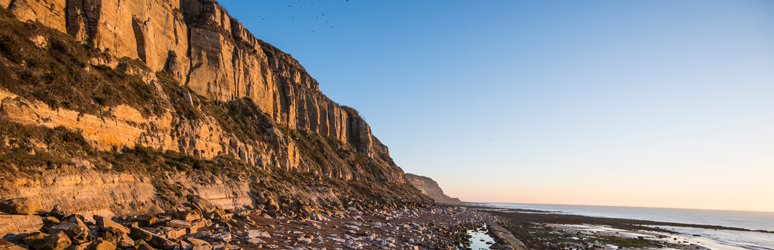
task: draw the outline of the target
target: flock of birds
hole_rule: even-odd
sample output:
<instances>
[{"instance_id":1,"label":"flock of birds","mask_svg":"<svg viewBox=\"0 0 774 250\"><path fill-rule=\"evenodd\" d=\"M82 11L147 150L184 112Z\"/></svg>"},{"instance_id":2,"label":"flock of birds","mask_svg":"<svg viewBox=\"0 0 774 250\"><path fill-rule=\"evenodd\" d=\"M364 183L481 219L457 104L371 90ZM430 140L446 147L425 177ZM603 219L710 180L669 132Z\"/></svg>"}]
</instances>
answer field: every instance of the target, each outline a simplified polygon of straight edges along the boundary
<instances>
[{"instance_id":1,"label":"flock of birds","mask_svg":"<svg viewBox=\"0 0 774 250\"><path fill-rule=\"evenodd\" d=\"M320 16L315 16L315 19L318 20L322 17L325 18L325 14L321 14ZM266 20L266 18L262 18L260 22L261 23ZM331 25L326 25L328 26L332 29L335 27ZM291 8L294 6L292 5L288 5L289 8ZM291 17L292 20L295 20L295 17ZM326 20L325 23L327 24L330 22ZM314 5L314 3L310 3L310 5ZM315 30L311 30L312 34L314 31ZM302 0L298 0L299 2ZM348 0L347 0L345 1L350 1Z\"/></svg>"}]
</instances>

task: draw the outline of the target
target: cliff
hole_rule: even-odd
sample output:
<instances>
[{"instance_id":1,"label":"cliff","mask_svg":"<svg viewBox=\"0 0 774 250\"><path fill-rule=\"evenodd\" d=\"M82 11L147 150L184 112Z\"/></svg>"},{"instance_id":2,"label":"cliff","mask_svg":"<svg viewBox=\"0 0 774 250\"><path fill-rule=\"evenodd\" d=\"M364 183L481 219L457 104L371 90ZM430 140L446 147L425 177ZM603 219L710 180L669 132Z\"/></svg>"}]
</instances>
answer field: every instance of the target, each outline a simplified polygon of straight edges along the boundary
<instances>
[{"instance_id":1,"label":"cliff","mask_svg":"<svg viewBox=\"0 0 774 250\"><path fill-rule=\"evenodd\" d=\"M406 176L409 182L423 193L427 195L433 199L438 203L444 203L448 204L453 203L462 203L458 198L452 198L445 194L437 182L430 178L424 176L420 176L408 173L407 172Z\"/></svg>"},{"instance_id":2,"label":"cliff","mask_svg":"<svg viewBox=\"0 0 774 250\"><path fill-rule=\"evenodd\" d=\"M334 103L319 90L317 81L291 56L256 38L213 0L12 0L0 0L2 9L0 39L0 167L6 170L0 177L0 198L30 197L41 200L44 211L59 203L69 210L125 214L173 209L189 195L200 195L226 207L266 203L273 199L308 203L332 205L336 204L380 202L425 204L431 201L408 184L403 172L390 158L388 148L373 135L369 126L354 109ZM374 187L366 191L363 185Z\"/></svg>"},{"instance_id":3,"label":"cliff","mask_svg":"<svg viewBox=\"0 0 774 250\"><path fill-rule=\"evenodd\" d=\"M128 58L141 60L151 73L161 71L166 72L188 89L207 100L224 102L249 98L261 112L278 125L337 139L350 145L360 153L376 161L381 165L392 165L388 159L388 149L373 136L367 123L356 114L335 103L320 92L317 83L296 60L276 48L257 39L214 1L198 0L155 0L133 1L109 0L27 0L7 1L3 5L22 21L35 21L72 36L75 40L92 47L109 58ZM219 151L261 166L273 164L289 170L311 171L310 166L297 157L294 144L266 154L260 147L216 132L220 129L205 118L197 120L198 124L187 124L193 132L168 131L139 136L144 130L135 125L134 132L115 139L123 141L103 145L132 147L136 144L148 145L186 152L207 159L217 156ZM164 120L164 116L138 120L138 125L156 123L162 130L171 130ZM405 183L400 171L385 171L383 178ZM103 60L94 62L114 68L120 63L116 60ZM363 178L356 173L342 173L342 178L349 179ZM83 129L74 124L64 122L55 124L74 129ZM149 85L158 82L152 74L144 79ZM201 129L213 130L217 133L201 136ZM165 135L179 133L186 138L169 138ZM124 120L135 120L133 116Z\"/></svg>"}]
</instances>

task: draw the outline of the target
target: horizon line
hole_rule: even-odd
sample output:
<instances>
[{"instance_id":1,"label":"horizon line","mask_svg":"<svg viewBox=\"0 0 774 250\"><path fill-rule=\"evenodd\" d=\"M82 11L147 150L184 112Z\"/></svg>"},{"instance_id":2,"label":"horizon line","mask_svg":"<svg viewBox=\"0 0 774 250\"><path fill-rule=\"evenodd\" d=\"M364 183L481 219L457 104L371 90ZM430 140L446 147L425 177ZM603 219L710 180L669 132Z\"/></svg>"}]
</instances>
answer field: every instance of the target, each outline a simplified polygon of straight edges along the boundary
<instances>
[{"instance_id":1,"label":"horizon line","mask_svg":"<svg viewBox=\"0 0 774 250\"><path fill-rule=\"evenodd\" d=\"M752 210L745 210L723 209L697 208L673 207L664 207L642 206L636 206L614 205L600 205L578 204L570 204L548 203L531 203L509 202L502 202L480 201L461 201L464 203L484 203L515 204L538 205L552 205L575 206L600 207L612 207L635 208L646 208L669 209L697 210L719 211L740 212L747 212L770 213L774 213L774 211ZM538 210L541 211L546 211L544 210Z\"/></svg>"}]
</instances>

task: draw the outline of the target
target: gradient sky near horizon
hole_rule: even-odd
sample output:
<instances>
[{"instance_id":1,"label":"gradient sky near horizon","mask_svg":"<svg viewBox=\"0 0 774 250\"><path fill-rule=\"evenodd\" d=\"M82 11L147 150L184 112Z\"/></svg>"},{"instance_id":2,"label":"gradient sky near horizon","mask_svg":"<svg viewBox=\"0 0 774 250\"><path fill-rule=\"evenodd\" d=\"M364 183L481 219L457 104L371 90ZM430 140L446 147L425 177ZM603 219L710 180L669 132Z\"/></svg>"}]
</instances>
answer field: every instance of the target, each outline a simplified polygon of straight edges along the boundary
<instances>
[{"instance_id":1,"label":"gradient sky near horizon","mask_svg":"<svg viewBox=\"0 0 774 250\"><path fill-rule=\"evenodd\" d=\"M297 59L320 84L320 90L334 101L358 109L403 171L434 178L448 195L465 201L597 205L774 211L774 1L582 1L318 0L222 0L218 1L258 38L270 43Z\"/></svg>"}]
</instances>

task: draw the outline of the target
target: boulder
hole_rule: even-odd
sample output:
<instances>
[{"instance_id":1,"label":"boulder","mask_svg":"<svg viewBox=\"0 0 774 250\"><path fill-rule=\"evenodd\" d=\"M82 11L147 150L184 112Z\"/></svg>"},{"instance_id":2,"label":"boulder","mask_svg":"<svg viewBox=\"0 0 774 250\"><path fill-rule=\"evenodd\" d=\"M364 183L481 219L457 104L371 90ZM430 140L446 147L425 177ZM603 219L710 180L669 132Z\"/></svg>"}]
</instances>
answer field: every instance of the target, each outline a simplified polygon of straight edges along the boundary
<instances>
[{"instance_id":1,"label":"boulder","mask_svg":"<svg viewBox=\"0 0 774 250\"><path fill-rule=\"evenodd\" d=\"M108 241L102 240L98 240L93 242L88 246L88 250L114 250L116 249L116 245Z\"/></svg>"},{"instance_id":2,"label":"boulder","mask_svg":"<svg viewBox=\"0 0 774 250\"><path fill-rule=\"evenodd\" d=\"M156 236L154 234L146 230L140 228L134 227L130 229L130 235L129 233L130 238L136 241L140 241L141 240L146 243L149 240L154 236Z\"/></svg>"},{"instance_id":3,"label":"boulder","mask_svg":"<svg viewBox=\"0 0 774 250\"><path fill-rule=\"evenodd\" d=\"M222 233L214 234L209 236L209 239L213 240L213 241L230 242L232 238L231 234L228 232L224 232Z\"/></svg>"},{"instance_id":4,"label":"boulder","mask_svg":"<svg viewBox=\"0 0 774 250\"><path fill-rule=\"evenodd\" d=\"M194 238L188 238L184 240L188 242L192 245L195 246L209 245L210 244L206 241Z\"/></svg>"},{"instance_id":5,"label":"boulder","mask_svg":"<svg viewBox=\"0 0 774 250\"><path fill-rule=\"evenodd\" d=\"M164 228L158 233L168 239L174 239L178 238L187 234L187 230L183 228Z\"/></svg>"},{"instance_id":6,"label":"boulder","mask_svg":"<svg viewBox=\"0 0 774 250\"><path fill-rule=\"evenodd\" d=\"M181 241L179 242L180 246L180 250L190 250L194 247L192 245L185 241Z\"/></svg>"},{"instance_id":7,"label":"boulder","mask_svg":"<svg viewBox=\"0 0 774 250\"><path fill-rule=\"evenodd\" d=\"M172 241L168 240L160 236L143 229L134 227L136 228L131 228L130 237L138 242L141 241L144 243L146 243L155 248L159 248L167 250L172 250L177 245Z\"/></svg>"},{"instance_id":8,"label":"boulder","mask_svg":"<svg viewBox=\"0 0 774 250\"><path fill-rule=\"evenodd\" d=\"M72 243L75 244L82 244L93 241L95 238L91 233L91 232L88 227L85 227L77 226L75 227L71 227L64 231L66 235L70 237L72 239Z\"/></svg>"},{"instance_id":9,"label":"boulder","mask_svg":"<svg viewBox=\"0 0 774 250\"><path fill-rule=\"evenodd\" d=\"M137 216L136 220L139 224L139 226L145 227L149 227L159 222L159 220L157 217L153 216L143 215L139 215L141 216Z\"/></svg>"},{"instance_id":10,"label":"boulder","mask_svg":"<svg viewBox=\"0 0 774 250\"><path fill-rule=\"evenodd\" d=\"M199 212L193 211L182 211L177 214L177 217L180 221L181 220L189 222L197 220L202 218L201 214Z\"/></svg>"},{"instance_id":11,"label":"boulder","mask_svg":"<svg viewBox=\"0 0 774 250\"><path fill-rule=\"evenodd\" d=\"M207 219L201 219L203 220L199 220L191 222L192 228L199 228L209 226L212 224L212 221Z\"/></svg>"},{"instance_id":12,"label":"boulder","mask_svg":"<svg viewBox=\"0 0 774 250\"><path fill-rule=\"evenodd\" d=\"M10 246L14 245L14 244L4 239L0 239L0 248L6 248Z\"/></svg>"},{"instance_id":13,"label":"boulder","mask_svg":"<svg viewBox=\"0 0 774 250\"><path fill-rule=\"evenodd\" d=\"M25 236L22 239L22 243L23 241L25 245L30 246L34 246L43 241L43 239L50 235L43 233L39 232L35 232Z\"/></svg>"},{"instance_id":14,"label":"boulder","mask_svg":"<svg viewBox=\"0 0 774 250\"><path fill-rule=\"evenodd\" d=\"M88 248L89 244L74 244L67 248L67 250L88 250Z\"/></svg>"},{"instance_id":15,"label":"boulder","mask_svg":"<svg viewBox=\"0 0 774 250\"><path fill-rule=\"evenodd\" d=\"M121 231L125 234L129 234L130 230L124 226L116 222L112 221L112 219L105 217L104 217L97 215L92 216L101 230L106 231L110 228L113 228Z\"/></svg>"},{"instance_id":16,"label":"boulder","mask_svg":"<svg viewBox=\"0 0 774 250\"><path fill-rule=\"evenodd\" d=\"M225 210L220 210L219 209L215 210L211 211L213 212L205 213L205 218L207 219L211 219L216 220L221 218L226 214Z\"/></svg>"},{"instance_id":17,"label":"boulder","mask_svg":"<svg viewBox=\"0 0 774 250\"><path fill-rule=\"evenodd\" d=\"M58 233L50 235L44 238L42 242L37 245L37 250L63 250L69 247L72 243L69 237L63 232L59 231Z\"/></svg>"},{"instance_id":18,"label":"boulder","mask_svg":"<svg viewBox=\"0 0 774 250\"><path fill-rule=\"evenodd\" d=\"M169 240L159 236L155 236L149 241L147 243L156 248L167 250L173 250L178 245L173 241Z\"/></svg>"},{"instance_id":19,"label":"boulder","mask_svg":"<svg viewBox=\"0 0 774 250\"><path fill-rule=\"evenodd\" d=\"M264 231L256 230L248 230L247 233L247 238L251 238L264 237L269 238L271 237L270 234Z\"/></svg>"},{"instance_id":20,"label":"boulder","mask_svg":"<svg viewBox=\"0 0 774 250\"><path fill-rule=\"evenodd\" d=\"M27 249L12 243L6 240L2 239L0 239L0 250L27 250Z\"/></svg>"},{"instance_id":21,"label":"boulder","mask_svg":"<svg viewBox=\"0 0 774 250\"><path fill-rule=\"evenodd\" d=\"M138 240L137 242L136 240L135 248L138 250L157 250L151 246L146 242L142 240Z\"/></svg>"},{"instance_id":22,"label":"boulder","mask_svg":"<svg viewBox=\"0 0 774 250\"><path fill-rule=\"evenodd\" d=\"M40 203L31 200L26 198L19 198L15 199L11 199L0 202L0 209L1 211L13 214L32 215L36 213L40 208Z\"/></svg>"},{"instance_id":23,"label":"boulder","mask_svg":"<svg viewBox=\"0 0 774 250\"><path fill-rule=\"evenodd\" d=\"M209 220L203 219L205 220L199 220L191 222L191 227L186 229L186 232L189 234L197 233L198 232L200 228L204 227L209 226L213 223Z\"/></svg>"},{"instance_id":24,"label":"boulder","mask_svg":"<svg viewBox=\"0 0 774 250\"><path fill-rule=\"evenodd\" d=\"M191 250L212 250L212 246L208 245L202 245L198 246L193 246Z\"/></svg>"},{"instance_id":25,"label":"boulder","mask_svg":"<svg viewBox=\"0 0 774 250\"><path fill-rule=\"evenodd\" d=\"M175 218L173 217L175 216L168 214L161 214L156 217L161 221L159 222L164 222L169 221Z\"/></svg>"},{"instance_id":26,"label":"boulder","mask_svg":"<svg viewBox=\"0 0 774 250\"><path fill-rule=\"evenodd\" d=\"M59 219L65 218L68 214L59 207L59 205L55 205L53 209L49 212L49 215L55 217Z\"/></svg>"},{"instance_id":27,"label":"boulder","mask_svg":"<svg viewBox=\"0 0 774 250\"><path fill-rule=\"evenodd\" d=\"M61 223L61 221L56 217L53 216L49 216L45 218L44 221L46 225L57 225Z\"/></svg>"},{"instance_id":28,"label":"boulder","mask_svg":"<svg viewBox=\"0 0 774 250\"><path fill-rule=\"evenodd\" d=\"M73 227L77 227L88 228L86 225L79 216L73 215L62 219L64 220L57 225L49 227L48 230L49 233L54 234L57 232L66 230Z\"/></svg>"},{"instance_id":29,"label":"boulder","mask_svg":"<svg viewBox=\"0 0 774 250\"><path fill-rule=\"evenodd\" d=\"M175 228L191 228L191 223L185 221L179 220L172 220L168 222L167 221L167 226Z\"/></svg>"},{"instance_id":30,"label":"boulder","mask_svg":"<svg viewBox=\"0 0 774 250\"><path fill-rule=\"evenodd\" d=\"M221 214L217 214L214 219L217 221L221 222L226 223L232 220L233 216L233 214L231 213L225 213Z\"/></svg>"},{"instance_id":31,"label":"boulder","mask_svg":"<svg viewBox=\"0 0 774 250\"><path fill-rule=\"evenodd\" d=\"M110 228L106 229L103 235L103 239L106 241L116 244L127 234L123 232L123 231L116 228Z\"/></svg>"},{"instance_id":32,"label":"boulder","mask_svg":"<svg viewBox=\"0 0 774 250\"><path fill-rule=\"evenodd\" d=\"M119 247L123 249L129 248L135 246L135 242L127 235L123 235L116 244Z\"/></svg>"}]
</instances>

